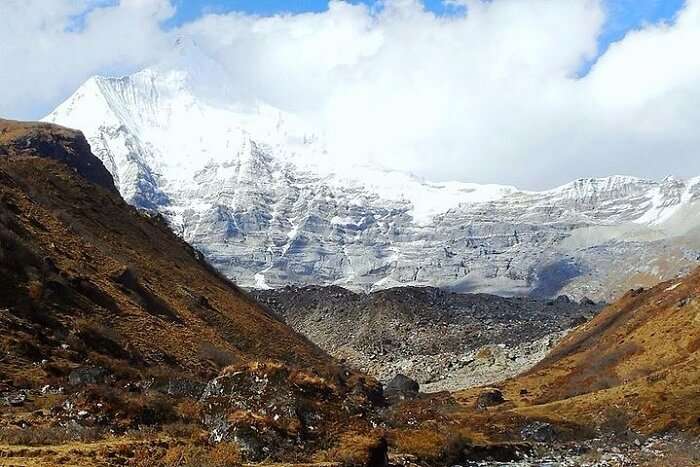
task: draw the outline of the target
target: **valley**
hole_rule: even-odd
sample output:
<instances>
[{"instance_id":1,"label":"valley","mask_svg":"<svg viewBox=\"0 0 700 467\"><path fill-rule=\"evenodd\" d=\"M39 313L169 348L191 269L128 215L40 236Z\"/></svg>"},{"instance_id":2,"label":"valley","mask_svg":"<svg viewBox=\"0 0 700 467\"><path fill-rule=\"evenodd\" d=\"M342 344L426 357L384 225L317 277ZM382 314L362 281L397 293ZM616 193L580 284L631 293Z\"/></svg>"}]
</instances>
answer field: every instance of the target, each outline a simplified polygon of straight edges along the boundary
<instances>
[{"instance_id":1,"label":"valley","mask_svg":"<svg viewBox=\"0 0 700 467\"><path fill-rule=\"evenodd\" d=\"M520 373L536 363L572 328L592 318L603 307L589 300L576 303L565 297L552 300L540 300L523 297L505 298L484 294L457 294L434 288L407 287L388 289L367 294L355 293L339 287L306 286L251 291L251 295L278 315L295 330L306 336L330 354L386 383L399 373L416 380L424 392L435 392L489 384Z\"/></svg>"},{"instance_id":2,"label":"valley","mask_svg":"<svg viewBox=\"0 0 700 467\"><path fill-rule=\"evenodd\" d=\"M204 256L176 235L162 216L127 205L81 133L52 125L1 120L0 127L0 332L3 356L0 360L0 464L35 466L58 465L225 466L243 463L383 466L500 465L693 465L698 464L699 391L700 270L653 286L631 290L602 310L593 301L459 294L435 288L406 287L361 294L337 287L294 287L246 292L209 265ZM467 361L460 369L457 361L474 351L477 359L485 356L500 349L509 363L480 373ZM550 339L542 349L531 349L533 358L523 362L520 345ZM403 370L421 380L424 393L408 379L393 376Z\"/></svg>"},{"instance_id":3,"label":"valley","mask_svg":"<svg viewBox=\"0 0 700 467\"><path fill-rule=\"evenodd\" d=\"M700 0L0 0L0 467L700 467L700 83Z\"/></svg>"}]
</instances>

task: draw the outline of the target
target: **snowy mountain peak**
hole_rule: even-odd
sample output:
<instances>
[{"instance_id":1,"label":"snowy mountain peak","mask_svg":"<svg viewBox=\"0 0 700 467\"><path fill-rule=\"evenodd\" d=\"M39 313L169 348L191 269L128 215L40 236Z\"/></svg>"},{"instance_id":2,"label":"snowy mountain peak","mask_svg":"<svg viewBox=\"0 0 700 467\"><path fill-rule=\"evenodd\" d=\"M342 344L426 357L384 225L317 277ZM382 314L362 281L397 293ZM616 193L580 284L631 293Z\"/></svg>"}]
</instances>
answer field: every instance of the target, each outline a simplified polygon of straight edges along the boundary
<instances>
[{"instance_id":1,"label":"snowy mountain peak","mask_svg":"<svg viewBox=\"0 0 700 467\"><path fill-rule=\"evenodd\" d=\"M700 226L697 203L700 192L700 177L687 181L667 178L660 182L624 176L581 179L544 192L525 191L509 186L451 182L433 183L408 174L336 157L325 146L322 134L300 118L264 103L241 104L226 84L226 69L187 38L182 38L166 58L137 74L119 78L93 77L44 120L84 130L95 154L102 159L125 199L139 207L163 212L177 232L202 251L227 275L245 286L276 286L289 283L335 283L366 290L395 284L446 285L474 291L552 295L576 286L576 277L595 272L602 283L613 268L604 252L614 247L620 266L632 261L619 275L653 274L655 281L669 269L668 264L685 265L698 255L679 249L663 268L647 268L641 257L651 254L666 241ZM596 296L596 290L587 290L585 295Z\"/></svg>"},{"instance_id":2,"label":"snowy mountain peak","mask_svg":"<svg viewBox=\"0 0 700 467\"><path fill-rule=\"evenodd\" d=\"M655 182L630 176L613 175L613 176L594 178L580 178L549 191L553 193L567 193L573 196L588 197L598 195L605 193L616 193L620 191L638 187L644 190L644 187Z\"/></svg>"},{"instance_id":3,"label":"snowy mountain peak","mask_svg":"<svg viewBox=\"0 0 700 467\"><path fill-rule=\"evenodd\" d=\"M206 53L191 36L181 35L176 38L170 51L155 64L148 68L162 73L179 72L184 72L190 74L201 74L205 71L211 70L216 72L220 72L224 70L220 63ZM216 76L207 76L207 78L213 78Z\"/></svg>"}]
</instances>

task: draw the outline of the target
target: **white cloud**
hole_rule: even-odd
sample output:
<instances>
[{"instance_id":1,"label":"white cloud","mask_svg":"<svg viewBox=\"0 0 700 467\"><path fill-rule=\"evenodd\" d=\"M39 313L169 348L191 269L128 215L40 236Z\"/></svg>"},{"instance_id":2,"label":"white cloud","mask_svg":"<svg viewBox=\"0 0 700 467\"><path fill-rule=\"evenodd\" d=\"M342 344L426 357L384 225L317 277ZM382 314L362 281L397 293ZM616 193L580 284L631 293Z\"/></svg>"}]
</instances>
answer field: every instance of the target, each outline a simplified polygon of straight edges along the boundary
<instances>
[{"instance_id":1,"label":"white cloud","mask_svg":"<svg viewBox=\"0 0 700 467\"><path fill-rule=\"evenodd\" d=\"M168 0L123 0L118 4L104 0L1 0L0 6L0 115L22 118L37 118L72 92L89 76L98 72L126 72L133 71L155 59L170 42L158 24L173 14L174 10Z\"/></svg>"},{"instance_id":2,"label":"white cloud","mask_svg":"<svg viewBox=\"0 0 700 467\"><path fill-rule=\"evenodd\" d=\"M391 167L412 171L430 178L518 184L528 188L550 187L580 176L597 176L618 173L657 177L671 173L683 176L700 174L700 131L700 56L695 49L700 42L700 0L690 0L674 25L647 26L613 45L584 79L576 76L583 63L596 55L596 41L606 17L600 0L460 0L468 9L467 16L437 17L413 0L386 0L382 11L371 11L364 6L332 2L327 12L261 18L239 14L211 15L184 26L181 31L163 32L158 24L173 12L166 0L125 0L117 7L93 9L80 32L64 32L69 16L96 4L85 0L55 0L48 12L44 2L6 0L0 4L0 27L6 22L16 25L15 31L0 28L0 50L0 60L13 66L12 74L0 69L0 113L26 112L68 94L89 74L102 69L129 71L157 57L175 33L186 32L230 70L232 86L242 102L258 99L313 120L329 134L338 157L368 158Z\"/></svg>"}]
</instances>

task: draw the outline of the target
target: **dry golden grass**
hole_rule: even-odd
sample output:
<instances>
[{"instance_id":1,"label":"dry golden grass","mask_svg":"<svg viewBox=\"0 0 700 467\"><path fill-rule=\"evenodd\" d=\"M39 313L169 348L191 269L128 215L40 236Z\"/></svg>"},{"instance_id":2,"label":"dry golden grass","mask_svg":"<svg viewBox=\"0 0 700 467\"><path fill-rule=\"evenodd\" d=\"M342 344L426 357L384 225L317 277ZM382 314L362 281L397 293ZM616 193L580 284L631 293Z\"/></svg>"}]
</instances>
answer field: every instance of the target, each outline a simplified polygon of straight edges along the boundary
<instances>
[{"instance_id":1,"label":"dry golden grass","mask_svg":"<svg viewBox=\"0 0 700 467\"><path fill-rule=\"evenodd\" d=\"M202 408L201 404L197 401L190 399L185 399L177 404L175 410L179 417L185 421L190 422L196 422L200 420L202 416Z\"/></svg>"},{"instance_id":2,"label":"dry golden grass","mask_svg":"<svg viewBox=\"0 0 700 467\"><path fill-rule=\"evenodd\" d=\"M213 447L193 444L176 446L168 449L157 465L164 467L232 467L241 465L241 459L240 452L237 446L231 443L223 443Z\"/></svg>"},{"instance_id":3,"label":"dry golden grass","mask_svg":"<svg viewBox=\"0 0 700 467\"><path fill-rule=\"evenodd\" d=\"M211 450L209 457L213 466L218 467L230 467L240 465L242 458L238 446L233 443L220 443Z\"/></svg>"},{"instance_id":4,"label":"dry golden grass","mask_svg":"<svg viewBox=\"0 0 700 467\"><path fill-rule=\"evenodd\" d=\"M616 431L631 429L644 433L672 430L700 431L700 351L700 299L700 269L685 278L666 282L647 290L631 291L596 317L569 335L537 366L523 375L506 381L500 385L509 404L489 410L488 416L491 423L502 424L524 423L532 419L541 419L573 427L579 425L586 434L589 430ZM479 392L478 388L457 393L457 398L461 402L463 423L485 422L469 409Z\"/></svg>"},{"instance_id":5,"label":"dry golden grass","mask_svg":"<svg viewBox=\"0 0 700 467\"><path fill-rule=\"evenodd\" d=\"M444 434L431 430L397 430L390 433L388 440L390 445L394 451L406 454L410 454L424 460L435 460L441 458L448 441L448 437Z\"/></svg>"},{"instance_id":6,"label":"dry golden grass","mask_svg":"<svg viewBox=\"0 0 700 467\"><path fill-rule=\"evenodd\" d=\"M344 465L367 465L371 455L374 450L378 449L382 442L381 436L376 433L357 433L351 432L342 434L336 445L329 449L318 453L314 457L315 462L325 462L340 463Z\"/></svg>"},{"instance_id":7,"label":"dry golden grass","mask_svg":"<svg viewBox=\"0 0 700 467\"><path fill-rule=\"evenodd\" d=\"M313 387L326 387L330 385L327 380L319 376L311 374L307 371L303 371L295 370L289 377L290 383L300 386Z\"/></svg>"}]
</instances>

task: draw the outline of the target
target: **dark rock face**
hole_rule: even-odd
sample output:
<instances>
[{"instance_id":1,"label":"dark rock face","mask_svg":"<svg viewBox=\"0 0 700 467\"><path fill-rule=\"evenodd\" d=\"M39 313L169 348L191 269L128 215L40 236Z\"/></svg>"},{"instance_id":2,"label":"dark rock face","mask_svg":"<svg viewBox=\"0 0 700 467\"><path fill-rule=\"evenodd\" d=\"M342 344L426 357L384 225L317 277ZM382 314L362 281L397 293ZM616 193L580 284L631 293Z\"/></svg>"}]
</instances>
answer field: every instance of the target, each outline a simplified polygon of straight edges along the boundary
<instances>
[{"instance_id":1,"label":"dark rock face","mask_svg":"<svg viewBox=\"0 0 700 467\"><path fill-rule=\"evenodd\" d=\"M521 433L523 439L542 443L555 441L557 434L555 429L551 424L543 422L533 422L522 428Z\"/></svg>"},{"instance_id":2,"label":"dark rock face","mask_svg":"<svg viewBox=\"0 0 700 467\"><path fill-rule=\"evenodd\" d=\"M479 410L483 410L487 408L503 404L505 402L505 398L500 390L496 388L485 388L479 395L476 402L476 408Z\"/></svg>"},{"instance_id":3,"label":"dark rock face","mask_svg":"<svg viewBox=\"0 0 700 467\"><path fill-rule=\"evenodd\" d=\"M419 384L414 380L404 375L400 374L394 377L386 386L384 393L386 397L389 401L394 401L415 398L419 392Z\"/></svg>"},{"instance_id":4,"label":"dark rock face","mask_svg":"<svg viewBox=\"0 0 700 467\"><path fill-rule=\"evenodd\" d=\"M68 379L70 384L75 386L80 385L103 383L109 372L105 368L99 367L82 367L74 370L70 373Z\"/></svg>"},{"instance_id":5,"label":"dark rock face","mask_svg":"<svg viewBox=\"0 0 700 467\"><path fill-rule=\"evenodd\" d=\"M369 447L368 459L366 465L368 467L385 467L389 465L388 454L388 444L385 438L380 438L377 443L373 446Z\"/></svg>"},{"instance_id":6,"label":"dark rock face","mask_svg":"<svg viewBox=\"0 0 700 467\"><path fill-rule=\"evenodd\" d=\"M56 125L41 123L31 123L17 122L0 119L0 156L31 156L51 159L66 164L82 176L93 183L113 192L117 192L112 176L99 159L93 155L86 139L81 132L64 128Z\"/></svg>"},{"instance_id":7,"label":"dark rock face","mask_svg":"<svg viewBox=\"0 0 700 467\"><path fill-rule=\"evenodd\" d=\"M463 450L461 462L467 461L476 462L481 462L485 461L489 462L510 463L522 460L524 456L532 454L532 446L525 443L502 443L482 446L468 446Z\"/></svg>"}]
</instances>

